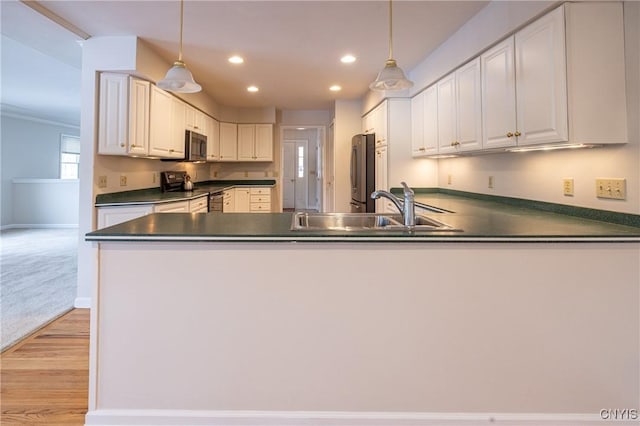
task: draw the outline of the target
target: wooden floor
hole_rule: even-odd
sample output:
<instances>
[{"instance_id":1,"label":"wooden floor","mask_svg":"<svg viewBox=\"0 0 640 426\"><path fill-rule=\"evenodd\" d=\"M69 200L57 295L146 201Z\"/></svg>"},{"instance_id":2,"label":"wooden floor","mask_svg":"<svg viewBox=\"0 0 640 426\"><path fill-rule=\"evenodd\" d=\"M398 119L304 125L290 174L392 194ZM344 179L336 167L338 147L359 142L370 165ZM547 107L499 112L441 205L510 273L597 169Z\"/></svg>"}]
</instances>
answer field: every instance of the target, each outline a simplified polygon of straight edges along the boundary
<instances>
[{"instance_id":1,"label":"wooden floor","mask_svg":"<svg viewBox=\"0 0 640 426\"><path fill-rule=\"evenodd\" d=\"M88 386L89 330L89 309L74 309L0 355L0 377L1 383L0 404L1 410L0 425L84 425L84 419L87 409Z\"/></svg>"}]
</instances>

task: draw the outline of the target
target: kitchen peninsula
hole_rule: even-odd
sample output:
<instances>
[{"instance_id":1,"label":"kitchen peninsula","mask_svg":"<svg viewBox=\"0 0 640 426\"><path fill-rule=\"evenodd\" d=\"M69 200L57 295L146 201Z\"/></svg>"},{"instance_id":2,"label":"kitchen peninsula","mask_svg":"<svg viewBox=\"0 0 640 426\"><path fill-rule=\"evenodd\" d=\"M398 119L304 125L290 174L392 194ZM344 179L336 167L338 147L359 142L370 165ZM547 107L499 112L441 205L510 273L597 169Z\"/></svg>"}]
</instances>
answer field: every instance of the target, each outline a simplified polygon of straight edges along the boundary
<instances>
[{"instance_id":1,"label":"kitchen peninsula","mask_svg":"<svg viewBox=\"0 0 640 426\"><path fill-rule=\"evenodd\" d=\"M582 425L600 422L601 407L634 407L639 397L639 337L640 229L445 194L429 194L423 200L453 212L429 215L464 231L423 234L383 231L354 233L290 231L291 214L155 214L87 234L86 238L99 246L99 275L93 297L90 401L86 424L345 425L487 424L491 422Z\"/></svg>"}]
</instances>

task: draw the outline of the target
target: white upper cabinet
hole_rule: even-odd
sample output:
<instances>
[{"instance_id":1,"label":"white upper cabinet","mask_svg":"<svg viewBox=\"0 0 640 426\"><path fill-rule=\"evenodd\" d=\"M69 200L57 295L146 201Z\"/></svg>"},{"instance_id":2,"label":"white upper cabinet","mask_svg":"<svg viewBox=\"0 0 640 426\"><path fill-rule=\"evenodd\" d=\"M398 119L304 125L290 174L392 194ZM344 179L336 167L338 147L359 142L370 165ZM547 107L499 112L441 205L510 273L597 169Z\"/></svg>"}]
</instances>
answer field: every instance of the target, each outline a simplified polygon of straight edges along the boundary
<instances>
[{"instance_id":1,"label":"white upper cabinet","mask_svg":"<svg viewBox=\"0 0 640 426\"><path fill-rule=\"evenodd\" d=\"M220 161L220 123L216 120L208 116L206 117L207 139L207 161Z\"/></svg>"},{"instance_id":2,"label":"white upper cabinet","mask_svg":"<svg viewBox=\"0 0 640 426\"><path fill-rule=\"evenodd\" d=\"M382 146L387 144L388 136L388 101L385 100L375 108L364 116L362 122L364 134L375 134L375 142L376 146Z\"/></svg>"},{"instance_id":3,"label":"white upper cabinet","mask_svg":"<svg viewBox=\"0 0 640 426\"><path fill-rule=\"evenodd\" d=\"M483 143L485 149L508 147L516 145L516 135L517 130L516 119L516 92L514 54L514 37L512 36L481 55L482 84Z\"/></svg>"},{"instance_id":4,"label":"white upper cabinet","mask_svg":"<svg viewBox=\"0 0 640 426\"><path fill-rule=\"evenodd\" d=\"M518 145L542 144L568 141L567 86L564 21L564 8L560 7L529 25L515 35L515 62L517 102L516 108L517 116L517 137Z\"/></svg>"},{"instance_id":5,"label":"white upper cabinet","mask_svg":"<svg viewBox=\"0 0 640 426\"><path fill-rule=\"evenodd\" d=\"M627 124L623 7L620 2L580 2L566 3L538 19L486 51L478 58L435 83L437 90L437 126L439 154L509 148L517 146L577 144L611 144L628 142ZM413 156L419 156L424 146L426 123L419 120L420 112L426 114L426 104L418 100L417 95L412 104L416 111L412 112Z\"/></svg>"},{"instance_id":6,"label":"white upper cabinet","mask_svg":"<svg viewBox=\"0 0 640 426\"><path fill-rule=\"evenodd\" d=\"M411 136L412 150L412 155L416 157L436 154L438 149L438 120L437 87L434 85L412 98L411 103L411 124L412 132Z\"/></svg>"},{"instance_id":7,"label":"white upper cabinet","mask_svg":"<svg viewBox=\"0 0 640 426\"><path fill-rule=\"evenodd\" d=\"M102 73L100 77L98 147L98 154L144 156L148 155L149 140L150 83L124 74Z\"/></svg>"},{"instance_id":8,"label":"white upper cabinet","mask_svg":"<svg viewBox=\"0 0 640 426\"><path fill-rule=\"evenodd\" d=\"M237 142L238 128L237 124L233 123L219 122L220 146L220 161L237 161Z\"/></svg>"},{"instance_id":9,"label":"white upper cabinet","mask_svg":"<svg viewBox=\"0 0 640 426\"><path fill-rule=\"evenodd\" d=\"M273 161L273 126L270 124L238 124L238 161Z\"/></svg>"},{"instance_id":10,"label":"white upper cabinet","mask_svg":"<svg viewBox=\"0 0 640 426\"><path fill-rule=\"evenodd\" d=\"M415 156L426 155L424 144L424 92L422 92L411 99L411 137L412 155Z\"/></svg>"},{"instance_id":11,"label":"white upper cabinet","mask_svg":"<svg viewBox=\"0 0 640 426\"><path fill-rule=\"evenodd\" d=\"M162 158L184 158L185 154L185 103L176 98L167 92L152 85L151 88L151 107L149 155Z\"/></svg>"},{"instance_id":12,"label":"white upper cabinet","mask_svg":"<svg viewBox=\"0 0 640 426\"><path fill-rule=\"evenodd\" d=\"M273 161L273 124L256 124L255 130L256 134L255 147L255 151L256 161Z\"/></svg>"},{"instance_id":13,"label":"white upper cabinet","mask_svg":"<svg viewBox=\"0 0 640 426\"><path fill-rule=\"evenodd\" d=\"M171 147L169 151L169 158L185 158L185 132L186 128L185 121L185 110L187 106L184 102L172 96L172 123L171 130L172 134Z\"/></svg>"},{"instance_id":14,"label":"white upper cabinet","mask_svg":"<svg viewBox=\"0 0 640 426\"><path fill-rule=\"evenodd\" d=\"M480 149L482 143L481 83L480 76L480 62L478 57L437 82L437 111L438 153L443 154Z\"/></svg>"},{"instance_id":15,"label":"white upper cabinet","mask_svg":"<svg viewBox=\"0 0 640 426\"><path fill-rule=\"evenodd\" d=\"M190 105L185 105L185 129L189 130L208 136L207 120L209 118L206 114Z\"/></svg>"}]
</instances>

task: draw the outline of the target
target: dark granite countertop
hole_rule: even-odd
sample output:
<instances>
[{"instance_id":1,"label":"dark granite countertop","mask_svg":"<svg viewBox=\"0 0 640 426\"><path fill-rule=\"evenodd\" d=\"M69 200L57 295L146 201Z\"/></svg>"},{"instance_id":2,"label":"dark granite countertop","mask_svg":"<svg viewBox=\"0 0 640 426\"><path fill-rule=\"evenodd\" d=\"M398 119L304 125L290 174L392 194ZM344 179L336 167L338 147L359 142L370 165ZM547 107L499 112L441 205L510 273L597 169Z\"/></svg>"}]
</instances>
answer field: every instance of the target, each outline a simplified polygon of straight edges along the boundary
<instances>
[{"instance_id":1,"label":"dark granite countertop","mask_svg":"<svg viewBox=\"0 0 640 426\"><path fill-rule=\"evenodd\" d=\"M321 242L338 241L351 242L368 241L391 242L473 242L508 241L535 242L631 241L640 242L640 227L622 225L540 210L440 193L417 194L416 201L451 211L443 213L420 213L462 230L461 232L447 231L409 233L402 231L296 231L290 230L292 213L253 214L249 213L219 213L197 214L180 213L166 214L153 214L87 234L87 241L251 241L262 242L277 241L300 242L312 241Z\"/></svg>"},{"instance_id":2,"label":"dark granite countertop","mask_svg":"<svg viewBox=\"0 0 640 426\"><path fill-rule=\"evenodd\" d=\"M153 188L104 194L99 194L96 198L95 207L135 205L154 204L190 200L207 195L211 193L221 192L227 189L240 186L265 187L272 187L276 184L274 180L235 180L231 181L210 181L194 184L194 191L180 191L162 192L160 188Z\"/></svg>"}]
</instances>

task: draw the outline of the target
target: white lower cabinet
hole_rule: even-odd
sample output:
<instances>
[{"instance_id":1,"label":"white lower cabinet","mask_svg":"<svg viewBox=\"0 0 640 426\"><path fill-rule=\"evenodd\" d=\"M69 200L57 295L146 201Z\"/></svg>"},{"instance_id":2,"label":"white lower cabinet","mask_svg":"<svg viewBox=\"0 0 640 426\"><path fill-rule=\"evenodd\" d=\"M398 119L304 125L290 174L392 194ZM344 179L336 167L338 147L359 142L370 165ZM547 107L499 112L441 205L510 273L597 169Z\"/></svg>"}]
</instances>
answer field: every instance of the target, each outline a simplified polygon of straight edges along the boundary
<instances>
[{"instance_id":1,"label":"white lower cabinet","mask_svg":"<svg viewBox=\"0 0 640 426\"><path fill-rule=\"evenodd\" d=\"M266 213L271 212L271 188L250 188L250 211L253 213Z\"/></svg>"},{"instance_id":2,"label":"white lower cabinet","mask_svg":"<svg viewBox=\"0 0 640 426\"><path fill-rule=\"evenodd\" d=\"M235 207L234 212L245 213L250 212L250 188L235 188Z\"/></svg>"},{"instance_id":3,"label":"white lower cabinet","mask_svg":"<svg viewBox=\"0 0 640 426\"><path fill-rule=\"evenodd\" d=\"M153 213L153 205L142 205L140 206L124 206L100 207L97 209L98 213L98 224L97 229L100 229L111 226Z\"/></svg>"},{"instance_id":4,"label":"white lower cabinet","mask_svg":"<svg viewBox=\"0 0 640 426\"><path fill-rule=\"evenodd\" d=\"M186 213L190 212L189 200L184 201L180 201L164 203L154 205L153 209L154 213L181 213L185 212Z\"/></svg>"},{"instance_id":5,"label":"white lower cabinet","mask_svg":"<svg viewBox=\"0 0 640 426\"><path fill-rule=\"evenodd\" d=\"M223 196L223 213L230 213L235 212L235 192L233 188L232 189L226 190L224 191Z\"/></svg>"},{"instance_id":6,"label":"white lower cabinet","mask_svg":"<svg viewBox=\"0 0 640 426\"><path fill-rule=\"evenodd\" d=\"M267 213L272 211L271 200L271 188L259 187L237 187L224 192L223 201L223 212L250 213Z\"/></svg>"},{"instance_id":7,"label":"white lower cabinet","mask_svg":"<svg viewBox=\"0 0 640 426\"><path fill-rule=\"evenodd\" d=\"M204 196L190 200L189 201L189 212L194 213L208 213L208 195L204 195Z\"/></svg>"}]
</instances>

